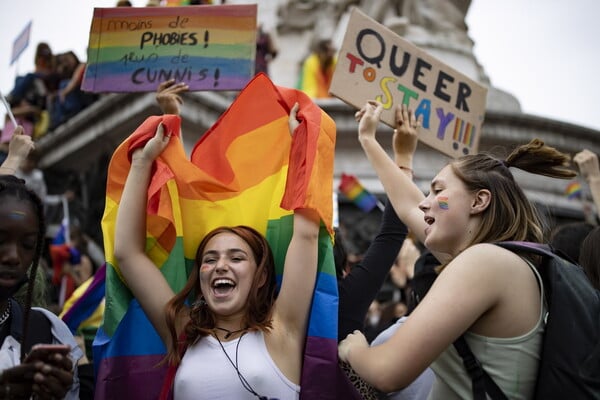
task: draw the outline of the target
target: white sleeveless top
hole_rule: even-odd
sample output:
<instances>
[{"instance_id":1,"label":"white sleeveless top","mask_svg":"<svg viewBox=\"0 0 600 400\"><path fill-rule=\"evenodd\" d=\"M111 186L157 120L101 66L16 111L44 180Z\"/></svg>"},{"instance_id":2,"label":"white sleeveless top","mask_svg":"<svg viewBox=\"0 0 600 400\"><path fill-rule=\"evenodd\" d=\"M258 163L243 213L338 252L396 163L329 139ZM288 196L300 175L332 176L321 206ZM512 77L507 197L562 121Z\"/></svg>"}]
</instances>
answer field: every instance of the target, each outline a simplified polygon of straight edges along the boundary
<instances>
[{"instance_id":1,"label":"white sleeveless top","mask_svg":"<svg viewBox=\"0 0 600 400\"><path fill-rule=\"evenodd\" d=\"M525 260L534 273L540 286L540 294L541 304L539 317L535 326L528 332L521 336L509 338L499 338L487 337L468 332L464 334L465 339L469 346L488 374L502 390L509 400L525 400L533 398L540 358L543 335L545 328L545 319L547 312L543 284L538 271L529 261ZM472 399L472 382L463 365L462 360L452 344L432 363L431 368L435 371L436 379L428 399L452 400L457 399Z\"/></svg>"},{"instance_id":2,"label":"white sleeveless top","mask_svg":"<svg viewBox=\"0 0 600 400\"><path fill-rule=\"evenodd\" d=\"M287 379L274 363L267 350L263 333L259 331L253 331L245 334L239 338L228 342L221 342L231 361L228 360L217 339L211 336L204 337L197 343L187 349L176 373L174 384L174 400L180 400L223 399L256 400L257 397L245 389L233 364L237 363L238 369L241 375L258 395L281 400L299 400L300 387Z\"/></svg>"}]
</instances>

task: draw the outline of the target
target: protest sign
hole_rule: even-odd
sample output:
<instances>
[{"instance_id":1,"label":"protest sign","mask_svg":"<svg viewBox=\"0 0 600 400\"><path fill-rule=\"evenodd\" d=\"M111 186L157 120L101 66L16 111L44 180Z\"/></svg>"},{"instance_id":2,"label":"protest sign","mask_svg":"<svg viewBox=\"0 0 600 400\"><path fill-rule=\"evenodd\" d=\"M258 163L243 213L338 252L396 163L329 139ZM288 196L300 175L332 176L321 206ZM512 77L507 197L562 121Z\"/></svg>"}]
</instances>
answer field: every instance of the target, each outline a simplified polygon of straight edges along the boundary
<instances>
[{"instance_id":1,"label":"protest sign","mask_svg":"<svg viewBox=\"0 0 600 400\"><path fill-rule=\"evenodd\" d=\"M361 108L367 100L375 100L383 104L384 110L381 116L382 121L395 128L395 107L404 103L415 112L416 116L422 118L422 127L419 139L428 145L454 158L464 155L477 153L485 111L487 88L438 60L355 8L350 17L330 89L330 93L351 105Z\"/></svg>"},{"instance_id":2,"label":"protest sign","mask_svg":"<svg viewBox=\"0 0 600 400\"><path fill-rule=\"evenodd\" d=\"M179 82L186 82L192 90L241 90L254 74L254 63L256 48L256 26L257 5L188 6L184 7L124 7L95 9L91 27L88 51L88 59L82 89L91 92L126 92L155 91L159 83L172 78Z\"/></svg>"},{"instance_id":3,"label":"protest sign","mask_svg":"<svg viewBox=\"0 0 600 400\"><path fill-rule=\"evenodd\" d=\"M21 32L15 39L13 43L11 57L10 65L17 61L19 57L22 53L28 46L30 38L31 32L32 21L30 21Z\"/></svg>"}]
</instances>

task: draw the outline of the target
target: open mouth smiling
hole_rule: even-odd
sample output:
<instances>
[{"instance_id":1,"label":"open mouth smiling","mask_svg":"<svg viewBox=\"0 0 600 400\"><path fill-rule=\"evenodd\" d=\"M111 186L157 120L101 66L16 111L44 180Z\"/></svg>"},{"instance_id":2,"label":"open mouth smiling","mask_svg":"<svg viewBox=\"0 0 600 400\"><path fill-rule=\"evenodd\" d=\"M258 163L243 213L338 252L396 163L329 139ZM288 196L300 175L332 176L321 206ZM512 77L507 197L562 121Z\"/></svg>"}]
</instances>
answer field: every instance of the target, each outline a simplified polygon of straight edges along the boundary
<instances>
[{"instance_id":1,"label":"open mouth smiling","mask_svg":"<svg viewBox=\"0 0 600 400\"><path fill-rule=\"evenodd\" d=\"M236 286L235 282L228 278L218 278L213 281L212 286L213 291L217 297L227 296Z\"/></svg>"}]
</instances>

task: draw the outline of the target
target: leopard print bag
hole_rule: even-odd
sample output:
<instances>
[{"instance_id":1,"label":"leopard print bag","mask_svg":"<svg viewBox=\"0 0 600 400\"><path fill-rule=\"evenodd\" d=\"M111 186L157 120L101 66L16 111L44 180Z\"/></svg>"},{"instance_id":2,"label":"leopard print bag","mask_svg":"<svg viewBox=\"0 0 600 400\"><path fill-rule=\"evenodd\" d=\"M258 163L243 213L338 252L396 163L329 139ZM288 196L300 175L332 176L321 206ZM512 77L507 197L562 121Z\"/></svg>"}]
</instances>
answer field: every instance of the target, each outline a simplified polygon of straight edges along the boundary
<instances>
[{"instance_id":1,"label":"leopard print bag","mask_svg":"<svg viewBox=\"0 0 600 400\"><path fill-rule=\"evenodd\" d=\"M352 368L349 363L340 361L340 366L352 384L360 394L364 400L378 400L380 392L370 385L363 380Z\"/></svg>"}]
</instances>

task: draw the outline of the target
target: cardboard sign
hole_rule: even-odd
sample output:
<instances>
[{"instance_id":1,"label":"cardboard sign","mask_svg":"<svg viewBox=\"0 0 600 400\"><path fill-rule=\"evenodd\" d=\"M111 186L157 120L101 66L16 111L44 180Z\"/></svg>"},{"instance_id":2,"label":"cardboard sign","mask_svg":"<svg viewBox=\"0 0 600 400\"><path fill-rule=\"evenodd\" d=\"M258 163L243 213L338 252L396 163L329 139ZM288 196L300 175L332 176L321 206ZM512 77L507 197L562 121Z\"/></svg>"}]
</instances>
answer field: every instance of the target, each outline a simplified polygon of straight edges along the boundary
<instances>
[{"instance_id":1,"label":"cardboard sign","mask_svg":"<svg viewBox=\"0 0 600 400\"><path fill-rule=\"evenodd\" d=\"M95 9L90 32L87 67L82 85L83 90L93 92L127 92L154 91L160 82L173 78L177 81L187 83L191 90L238 90L243 88L254 74L254 63L256 48L257 5L188 6L184 7L124 7Z\"/></svg>"},{"instance_id":2,"label":"cardboard sign","mask_svg":"<svg viewBox=\"0 0 600 400\"><path fill-rule=\"evenodd\" d=\"M485 113L487 88L441 62L361 12L355 8L351 15L330 89L330 93L351 105L360 108L369 100L377 100L385 106L381 117L382 121L392 127L396 126L395 111L397 105L406 104L423 122L419 139L428 145L454 158L464 155L477 153L482 124Z\"/></svg>"}]
</instances>

